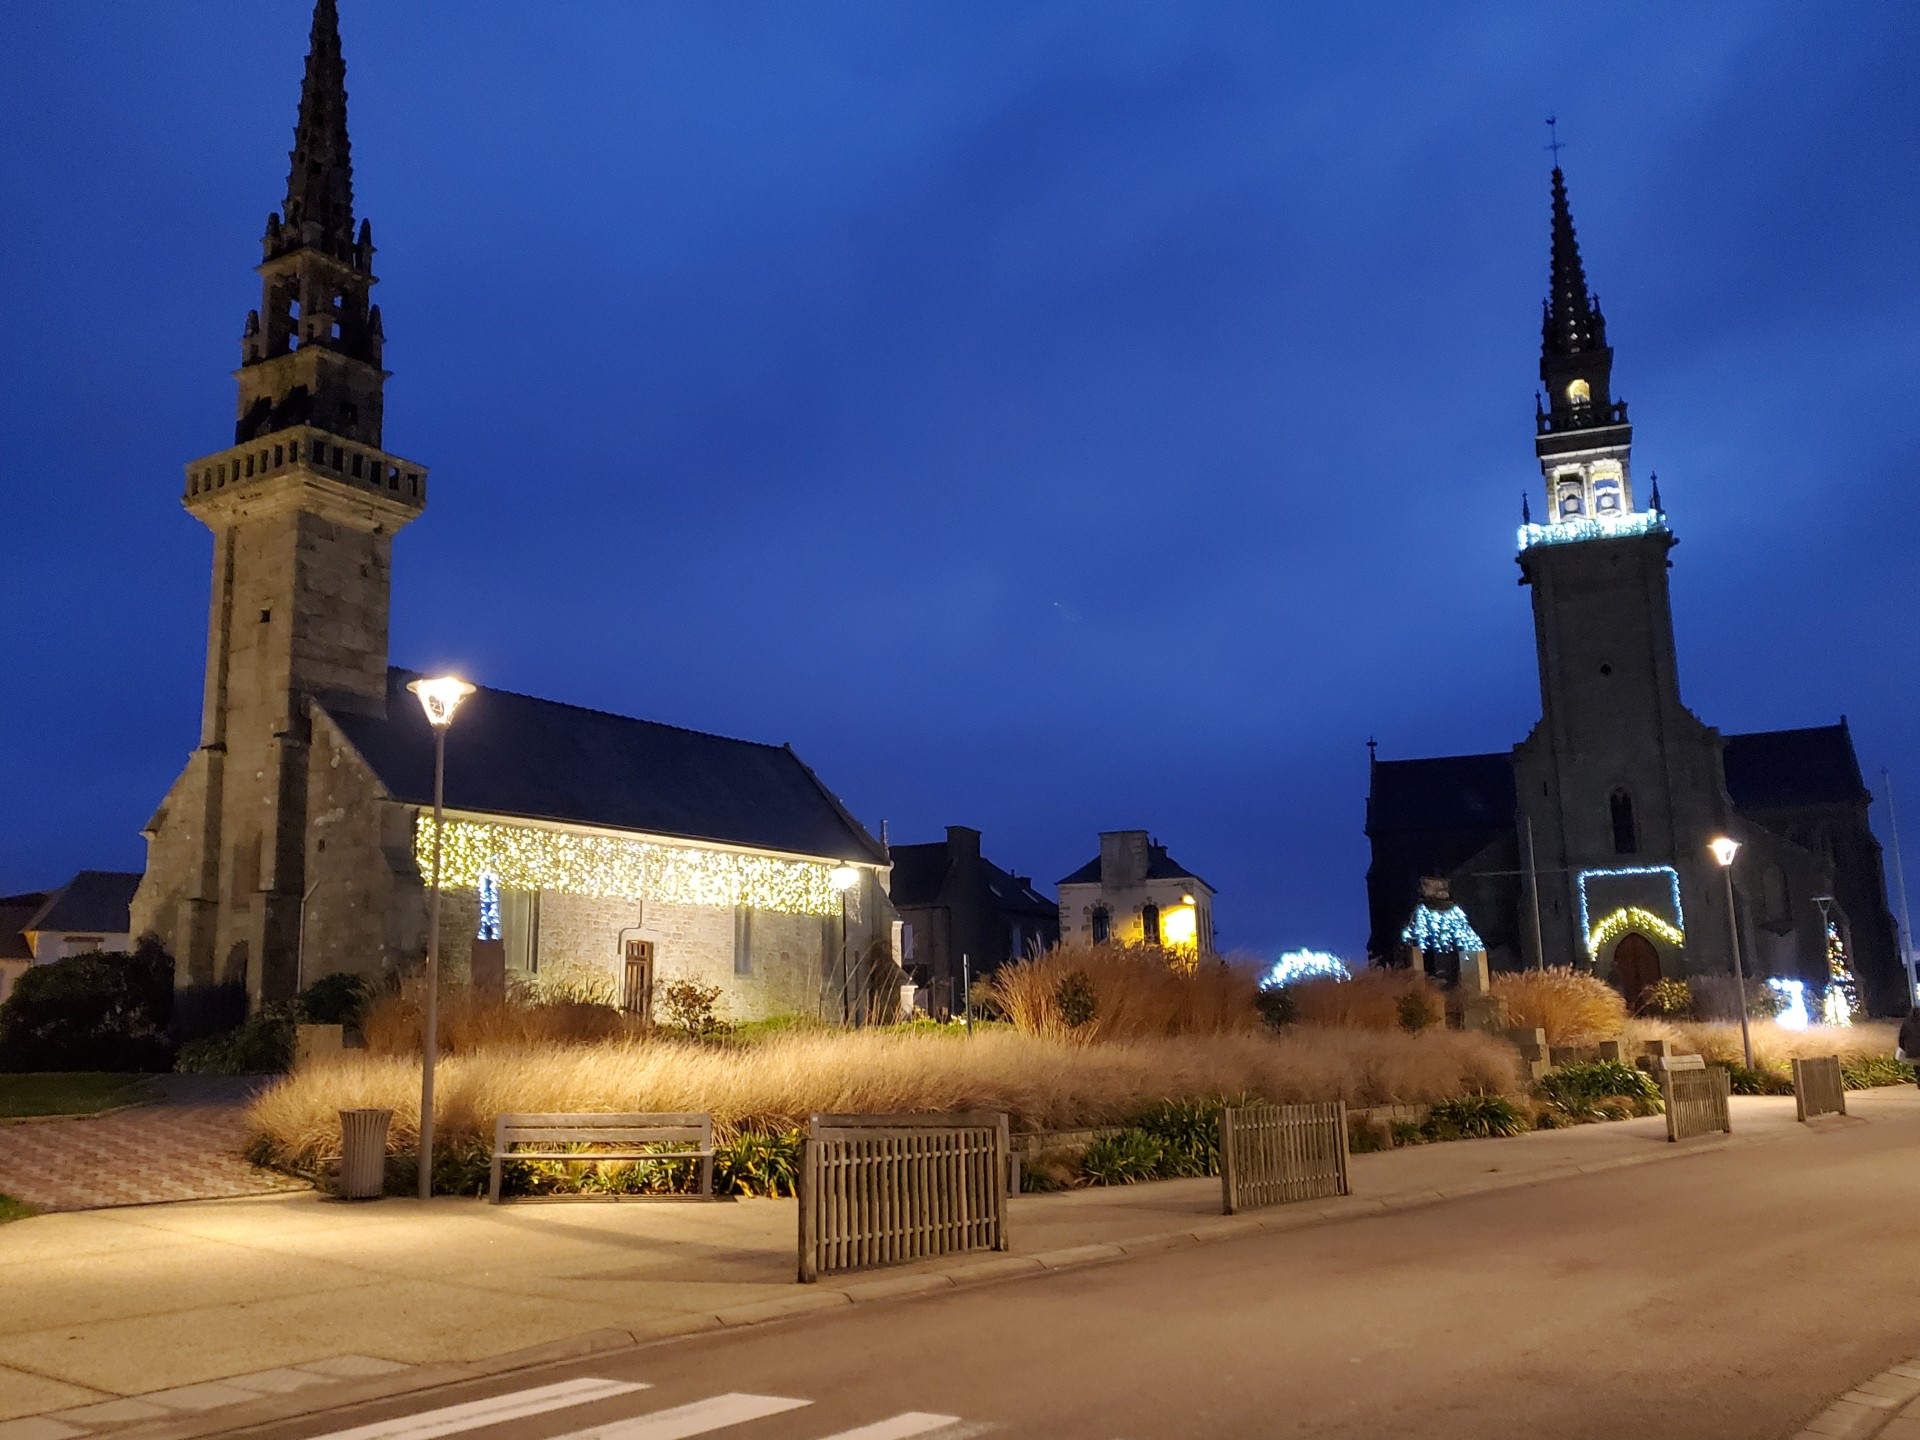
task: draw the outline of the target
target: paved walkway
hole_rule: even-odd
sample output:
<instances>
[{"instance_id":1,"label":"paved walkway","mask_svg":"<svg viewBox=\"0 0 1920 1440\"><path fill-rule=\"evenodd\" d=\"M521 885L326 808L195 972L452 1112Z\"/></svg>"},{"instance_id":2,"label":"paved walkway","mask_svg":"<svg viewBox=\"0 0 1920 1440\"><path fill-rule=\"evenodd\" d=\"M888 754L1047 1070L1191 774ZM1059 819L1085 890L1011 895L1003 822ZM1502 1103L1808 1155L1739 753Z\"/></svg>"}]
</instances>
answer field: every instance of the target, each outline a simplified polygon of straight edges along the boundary
<instances>
[{"instance_id":1,"label":"paved walkway","mask_svg":"<svg viewBox=\"0 0 1920 1440\"><path fill-rule=\"evenodd\" d=\"M1726 1147L1778 1142L1796 1164L1816 1163L1826 1127L1883 1124L1920 1129L1920 1093L1906 1088L1850 1095L1854 1118L1798 1126L1791 1098L1735 1097L1735 1134L1668 1146L1660 1118L1353 1157L1353 1196L1221 1218L1217 1181L1193 1180L1015 1199L1011 1255L965 1256L804 1287L796 1286L793 1202L677 1203L534 1202L497 1206L452 1197L351 1204L305 1193L33 1217L0 1230L0 1420L41 1415L58 1428L0 1426L0 1440L68 1440L100 1430L115 1413L91 1407L133 1396L148 1406L234 1395L244 1379L356 1355L412 1368L423 1379L456 1367L496 1364L508 1352L617 1345L1090 1262L1255 1231L1322 1224L1653 1161L1681 1162Z\"/></svg>"},{"instance_id":2,"label":"paved walkway","mask_svg":"<svg viewBox=\"0 0 1920 1440\"><path fill-rule=\"evenodd\" d=\"M1794 1435L1794 1440L1920 1440L1920 1356L1915 1356L1865 1381L1842 1396Z\"/></svg>"},{"instance_id":3,"label":"paved walkway","mask_svg":"<svg viewBox=\"0 0 1920 1440\"><path fill-rule=\"evenodd\" d=\"M252 1166L242 1156L244 1103L260 1081L254 1077L157 1076L136 1086L143 1104L96 1116L0 1125L0 1192L44 1211L74 1211L178 1201L227 1198L308 1189L303 1183Z\"/></svg>"}]
</instances>

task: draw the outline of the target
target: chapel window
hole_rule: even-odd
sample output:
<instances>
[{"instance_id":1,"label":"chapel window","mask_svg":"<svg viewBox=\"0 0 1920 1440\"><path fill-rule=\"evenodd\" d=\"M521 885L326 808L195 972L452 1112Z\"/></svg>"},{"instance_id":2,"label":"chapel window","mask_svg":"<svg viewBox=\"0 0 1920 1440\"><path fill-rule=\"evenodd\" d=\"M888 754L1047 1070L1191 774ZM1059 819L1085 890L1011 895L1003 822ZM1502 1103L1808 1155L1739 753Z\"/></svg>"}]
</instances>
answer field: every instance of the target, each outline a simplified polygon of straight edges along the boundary
<instances>
[{"instance_id":1,"label":"chapel window","mask_svg":"<svg viewBox=\"0 0 1920 1440\"><path fill-rule=\"evenodd\" d=\"M1616 790L1610 800L1610 817L1615 853L1619 855L1631 855L1638 852L1637 833L1632 798L1623 790Z\"/></svg>"}]
</instances>

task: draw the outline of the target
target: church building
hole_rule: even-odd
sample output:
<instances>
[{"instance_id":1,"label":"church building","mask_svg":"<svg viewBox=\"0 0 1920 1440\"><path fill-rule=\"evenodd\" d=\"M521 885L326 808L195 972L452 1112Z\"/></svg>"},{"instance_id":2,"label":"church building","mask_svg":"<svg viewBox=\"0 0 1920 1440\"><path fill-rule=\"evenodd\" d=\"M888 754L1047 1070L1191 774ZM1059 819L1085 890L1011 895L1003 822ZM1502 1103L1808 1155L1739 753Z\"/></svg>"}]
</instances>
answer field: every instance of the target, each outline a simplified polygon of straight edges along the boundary
<instances>
[{"instance_id":1,"label":"church building","mask_svg":"<svg viewBox=\"0 0 1920 1440\"><path fill-rule=\"evenodd\" d=\"M1669 594L1670 553L1677 541L1653 479L1637 500L1626 403L1614 397L1605 316L1585 277L1561 169L1552 170L1550 290L1545 307L1535 448L1542 472L1544 512L1537 523L1527 502L1517 542L1521 583L1531 591L1543 716L1511 751L1373 763L1368 803L1370 955L1395 962L1424 879L1444 880L1482 938L1494 969L1570 965L1605 976L1634 1001L1658 978L1733 974L1725 878L1708 845L1721 836L1741 842L1733 868L1734 906L1746 974L1826 985L1834 956L1846 959L1874 1013L1904 1013L1905 988L1866 791L1846 721L1803 729L1727 735L1700 720L1681 700Z\"/></svg>"},{"instance_id":2,"label":"church building","mask_svg":"<svg viewBox=\"0 0 1920 1440\"><path fill-rule=\"evenodd\" d=\"M187 465L184 507L214 534L212 586L201 741L147 826L148 864L132 904L132 933L156 935L176 959L178 985L243 987L251 1005L285 999L325 974L351 972L373 979L417 969L426 951L434 765L433 732L406 685L414 674L387 665L392 538L427 506L428 468L384 446L382 313L371 301L375 250L370 223L356 218L336 0L316 0L284 206L266 222L259 307L245 321L234 444ZM450 974L560 975L644 1012L657 982L684 979L718 987L734 1019L793 1011L856 1019L899 994L888 854L792 751L484 688L461 705L446 742L442 955Z\"/></svg>"}]
</instances>

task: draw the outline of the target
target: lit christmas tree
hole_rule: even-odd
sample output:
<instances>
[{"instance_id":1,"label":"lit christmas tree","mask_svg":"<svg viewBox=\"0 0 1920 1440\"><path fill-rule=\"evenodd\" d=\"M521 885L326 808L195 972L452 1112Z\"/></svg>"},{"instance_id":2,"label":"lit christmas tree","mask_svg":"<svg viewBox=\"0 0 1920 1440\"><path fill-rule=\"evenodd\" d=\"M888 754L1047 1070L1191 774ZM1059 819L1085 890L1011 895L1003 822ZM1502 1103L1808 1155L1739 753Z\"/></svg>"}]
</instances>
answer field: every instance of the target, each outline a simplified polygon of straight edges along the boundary
<instances>
[{"instance_id":1,"label":"lit christmas tree","mask_svg":"<svg viewBox=\"0 0 1920 1440\"><path fill-rule=\"evenodd\" d=\"M1850 1025L1854 1014L1861 1008L1855 978L1849 964L1845 942L1836 925L1829 920L1826 927L1828 982L1822 1001L1822 1022L1829 1025Z\"/></svg>"}]
</instances>

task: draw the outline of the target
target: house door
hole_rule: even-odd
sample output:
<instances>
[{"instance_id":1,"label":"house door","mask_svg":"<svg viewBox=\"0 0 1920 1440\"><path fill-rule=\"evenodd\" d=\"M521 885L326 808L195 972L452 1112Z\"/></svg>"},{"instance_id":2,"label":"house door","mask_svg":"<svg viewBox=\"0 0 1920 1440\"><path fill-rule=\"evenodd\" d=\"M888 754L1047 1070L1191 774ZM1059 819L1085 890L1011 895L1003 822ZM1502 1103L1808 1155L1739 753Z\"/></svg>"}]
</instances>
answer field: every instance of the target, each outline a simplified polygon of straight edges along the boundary
<instances>
[{"instance_id":1,"label":"house door","mask_svg":"<svg viewBox=\"0 0 1920 1440\"><path fill-rule=\"evenodd\" d=\"M624 980L622 1006L624 1010L645 1020L650 1019L651 1000L654 966L654 942L641 939L630 939L625 942Z\"/></svg>"},{"instance_id":2,"label":"house door","mask_svg":"<svg viewBox=\"0 0 1920 1440\"><path fill-rule=\"evenodd\" d=\"M1644 935L1630 931L1621 939L1614 952L1613 961L1614 981L1625 997L1630 1007L1637 1007L1646 991L1662 978L1659 956L1655 947Z\"/></svg>"}]
</instances>

